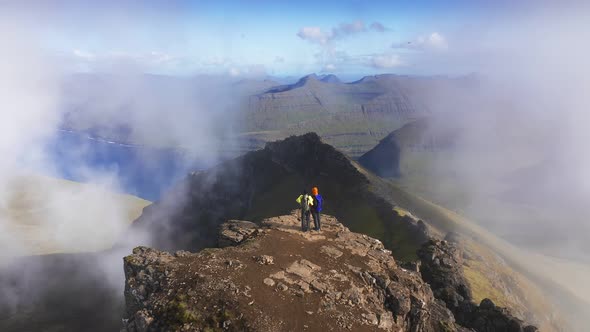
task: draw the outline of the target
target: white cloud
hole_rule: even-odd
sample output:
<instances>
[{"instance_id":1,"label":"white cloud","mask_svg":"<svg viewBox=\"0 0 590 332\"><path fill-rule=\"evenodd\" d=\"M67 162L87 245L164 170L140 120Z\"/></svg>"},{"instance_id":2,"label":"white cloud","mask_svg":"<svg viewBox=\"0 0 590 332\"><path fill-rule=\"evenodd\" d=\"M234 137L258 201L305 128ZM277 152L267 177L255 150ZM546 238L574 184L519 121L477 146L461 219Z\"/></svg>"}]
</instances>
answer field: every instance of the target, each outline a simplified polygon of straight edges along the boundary
<instances>
[{"instance_id":1,"label":"white cloud","mask_svg":"<svg viewBox=\"0 0 590 332\"><path fill-rule=\"evenodd\" d=\"M230 68L228 72L230 76L235 77L240 75L241 73L241 71L237 68L233 67L231 68Z\"/></svg>"},{"instance_id":2,"label":"white cloud","mask_svg":"<svg viewBox=\"0 0 590 332\"><path fill-rule=\"evenodd\" d=\"M379 32L390 30L379 22L372 22L369 27L361 20L357 20L349 23L341 23L333 27L329 30L323 30L319 27L302 27L297 34L300 38L309 42L320 46L319 52L314 55L317 60L317 63L321 65L324 71L334 71L348 66L361 65L367 65L366 56L349 56L346 52L337 49L336 43L341 40L353 35L356 35L372 31ZM380 58L375 61L380 64L386 65L388 61L393 63L392 59ZM370 66L374 66L369 59Z\"/></svg>"},{"instance_id":3,"label":"white cloud","mask_svg":"<svg viewBox=\"0 0 590 332\"><path fill-rule=\"evenodd\" d=\"M324 45L328 43L332 37L331 34L323 31L318 27L302 27L296 35L303 39L313 43L317 43L321 45Z\"/></svg>"},{"instance_id":4,"label":"white cloud","mask_svg":"<svg viewBox=\"0 0 590 332\"><path fill-rule=\"evenodd\" d=\"M285 62L285 58L281 56L276 56L274 60L275 63L283 63Z\"/></svg>"},{"instance_id":5,"label":"white cloud","mask_svg":"<svg viewBox=\"0 0 590 332\"><path fill-rule=\"evenodd\" d=\"M254 64L250 65L229 67L228 74L233 77L241 77L258 78L263 77L268 75L268 72L266 66L262 64Z\"/></svg>"},{"instance_id":6,"label":"white cloud","mask_svg":"<svg viewBox=\"0 0 590 332\"><path fill-rule=\"evenodd\" d=\"M326 45L336 40L360 33L367 32L368 30L364 22L359 20L349 23L341 23L337 26L333 27L330 31L323 30L319 27L310 26L301 28L297 34L301 38L310 42L322 45ZM371 30L380 31L385 31L385 27L381 24L375 21L370 28Z\"/></svg>"},{"instance_id":7,"label":"white cloud","mask_svg":"<svg viewBox=\"0 0 590 332\"><path fill-rule=\"evenodd\" d=\"M249 76L258 77L262 77L267 75L268 74L266 66L262 64L253 64L247 66L247 72Z\"/></svg>"},{"instance_id":8,"label":"white cloud","mask_svg":"<svg viewBox=\"0 0 590 332\"><path fill-rule=\"evenodd\" d=\"M433 32L430 34L425 36L423 35L419 36L414 40L399 44L392 45L393 48L401 48L422 51L444 51L449 49L448 44L446 39L443 35L438 32Z\"/></svg>"},{"instance_id":9,"label":"white cloud","mask_svg":"<svg viewBox=\"0 0 590 332\"><path fill-rule=\"evenodd\" d=\"M330 64L325 65L323 69L321 70L324 72L331 72L336 70L336 66L334 64L328 63Z\"/></svg>"},{"instance_id":10,"label":"white cloud","mask_svg":"<svg viewBox=\"0 0 590 332\"><path fill-rule=\"evenodd\" d=\"M215 56L207 58L203 61L203 65L208 66L224 66L232 62L231 61L231 60L226 57L222 57Z\"/></svg>"},{"instance_id":11,"label":"white cloud","mask_svg":"<svg viewBox=\"0 0 590 332\"><path fill-rule=\"evenodd\" d=\"M371 57L370 64L373 67L382 69L389 68L397 67L403 65L403 62L399 56L400 55L394 54L378 54Z\"/></svg>"},{"instance_id":12,"label":"white cloud","mask_svg":"<svg viewBox=\"0 0 590 332\"><path fill-rule=\"evenodd\" d=\"M153 70L158 70L167 67L173 67L186 60L186 57L178 56L158 51L138 53L114 51L103 53L96 53L78 49L73 49L71 56L68 60L73 60L75 64L74 68L84 68L91 71L102 71L114 68L126 67L131 66L139 69L148 71Z\"/></svg>"},{"instance_id":13,"label":"white cloud","mask_svg":"<svg viewBox=\"0 0 590 332\"><path fill-rule=\"evenodd\" d=\"M165 63L170 62L176 60L177 57L173 56L173 55L156 51L153 51L143 57L143 58L147 60L157 64L160 63Z\"/></svg>"},{"instance_id":14,"label":"white cloud","mask_svg":"<svg viewBox=\"0 0 590 332\"><path fill-rule=\"evenodd\" d=\"M82 50L76 49L72 52L75 57L81 58L87 60L94 60L95 56L93 53Z\"/></svg>"},{"instance_id":15,"label":"white cloud","mask_svg":"<svg viewBox=\"0 0 590 332\"><path fill-rule=\"evenodd\" d=\"M438 32L434 32L428 36L424 41L424 44L429 47L434 49L441 50L445 50L449 47L447 43L446 38L439 33Z\"/></svg>"}]
</instances>

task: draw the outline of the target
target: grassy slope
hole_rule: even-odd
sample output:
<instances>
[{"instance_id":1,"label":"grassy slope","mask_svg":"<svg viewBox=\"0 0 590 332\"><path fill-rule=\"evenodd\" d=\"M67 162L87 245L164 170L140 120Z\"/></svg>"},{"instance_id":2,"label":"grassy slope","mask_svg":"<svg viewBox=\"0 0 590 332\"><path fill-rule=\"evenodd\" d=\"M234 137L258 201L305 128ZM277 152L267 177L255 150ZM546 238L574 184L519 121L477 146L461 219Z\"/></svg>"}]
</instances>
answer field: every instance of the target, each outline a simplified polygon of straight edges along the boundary
<instances>
[{"instance_id":1,"label":"grassy slope","mask_svg":"<svg viewBox=\"0 0 590 332\"><path fill-rule=\"evenodd\" d=\"M580 264L552 258L518 248L499 238L476 223L495 225L495 229L515 243L525 243L534 245L533 240L523 229L532 229L550 234L550 229L539 229L539 225L554 225L542 221L566 218L561 210L559 216L549 215L547 207L534 207L498 200L498 194L508 189L510 184L492 180L492 175L480 170L484 178L478 176L477 183L481 190L486 190L487 199L477 206L473 205L471 194L468 190L473 184L466 181L465 174L459 171L465 165L457 164L460 160L466 164L485 165L483 160L473 163L463 155L459 160L451 151L411 148L421 142L420 131L415 128L406 127L397 131L398 138L402 143L400 167L404 178L392 180L390 186L381 186L380 191L396 202L430 223L442 234L452 230L469 235L473 240L469 242L468 250L486 259L468 260L465 271L473 287L476 301L488 296L501 304L524 311L528 307L538 312L550 312L547 302L559 303L561 311L570 312L574 308L585 307L590 294L590 288L584 286L590 275L590 267ZM521 153L518 159L504 165L506 173L537 162L540 156ZM538 289L543 289L543 293L551 295L551 300L543 300ZM520 226L527 220L526 226L514 231L512 225L517 221ZM474 210L463 211L466 202L470 202ZM473 212L477 213L477 219L470 219ZM487 178L486 184L481 180Z\"/></svg>"},{"instance_id":2,"label":"grassy slope","mask_svg":"<svg viewBox=\"0 0 590 332\"><path fill-rule=\"evenodd\" d=\"M8 194L3 199L4 206L0 207L0 217L4 220L2 224L6 232L19 241L18 245L28 254L51 254L55 253L92 251L110 248L114 239L120 234L115 234L118 229L122 229L136 219L150 202L130 195L109 192L95 186L66 180L37 175L25 175L13 179L5 188ZM94 230L97 237L104 235L104 238L97 238L85 248L72 249L64 246L59 240L58 228L64 232L84 231L83 227L77 228L76 218L85 218L92 223L90 231ZM116 228L118 222L125 223ZM108 225L116 226L105 230ZM48 222L49 217L54 220ZM113 220L108 218L117 218Z\"/></svg>"},{"instance_id":3,"label":"grassy slope","mask_svg":"<svg viewBox=\"0 0 590 332\"><path fill-rule=\"evenodd\" d=\"M570 312L564 316L575 321L580 309L586 310L590 296L590 288L582 289L578 286L585 284L584 280L590 280L590 268L584 265L552 258L523 250L497 237L490 232L458 214L407 192L401 189L390 180L388 185L381 185L379 191L416 216L426 221L442 235L450 231L456 231L469 237L466 250L478 259L466 259L465 272L473 288L475 300L480 300L485 297L489 297L496 302L507 306L518 312L532 311L546 313L548 319L555 319L549 316L557 316L554 308L549 303L557 303L562 314ZM544 330L556 330L556 326L545 321L541 323Z\"/></svg>"}]
</instances>

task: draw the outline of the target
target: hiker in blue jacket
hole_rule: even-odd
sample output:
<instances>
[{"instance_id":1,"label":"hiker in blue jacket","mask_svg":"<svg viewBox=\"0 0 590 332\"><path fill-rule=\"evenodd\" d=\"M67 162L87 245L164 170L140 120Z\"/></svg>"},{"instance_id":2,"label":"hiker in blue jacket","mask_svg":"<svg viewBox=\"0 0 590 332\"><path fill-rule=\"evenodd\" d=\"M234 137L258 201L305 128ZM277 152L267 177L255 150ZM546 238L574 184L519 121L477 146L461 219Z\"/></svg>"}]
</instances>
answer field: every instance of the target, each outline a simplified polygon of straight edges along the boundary
<instances>
[{"instance_id":1,"label":"hiker in blue jacket","mask_svg":"<svg viewBox=\"0 0 590 332\"><path fill-rule=\"evenodd\" d=\"M312 190L313 205L311 207L311 212L314 222L316 232L321 230L321 223L320 214L322 210L323 200L322 196L319 193L319 191L317 187L313 187Z\"/></svg>"}]
</instances>

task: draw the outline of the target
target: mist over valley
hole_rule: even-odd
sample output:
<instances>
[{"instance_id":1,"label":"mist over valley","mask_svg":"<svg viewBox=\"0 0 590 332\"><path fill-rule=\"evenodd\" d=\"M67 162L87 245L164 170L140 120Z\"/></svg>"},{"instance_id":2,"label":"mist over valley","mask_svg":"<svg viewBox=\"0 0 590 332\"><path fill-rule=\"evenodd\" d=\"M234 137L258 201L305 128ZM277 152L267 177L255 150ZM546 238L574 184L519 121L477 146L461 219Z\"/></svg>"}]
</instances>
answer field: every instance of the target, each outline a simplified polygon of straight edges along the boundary
<instances>
[{"instance_id":1,"label":"mist over valley","mask_svg":"<svg viewBox=\"0 0 590 332\"><path fill-rule=\"evenodd\" d=\"M352 1L317 3L228 2L209 4L186 1L82 3L62 0L39 3L29 1L0 3L0 97L2 101L0 132L0 331L341 331L585 331L589 323L590 233L590 156L587 149L590 70L585 57L590 30L587 5L576 2L469 3L421 1L415 4ZM323 228L305 232L302 222L307 207L294 201L310 192L317 201L318 187L322 203Z\"/></svg>"}]
</instances>

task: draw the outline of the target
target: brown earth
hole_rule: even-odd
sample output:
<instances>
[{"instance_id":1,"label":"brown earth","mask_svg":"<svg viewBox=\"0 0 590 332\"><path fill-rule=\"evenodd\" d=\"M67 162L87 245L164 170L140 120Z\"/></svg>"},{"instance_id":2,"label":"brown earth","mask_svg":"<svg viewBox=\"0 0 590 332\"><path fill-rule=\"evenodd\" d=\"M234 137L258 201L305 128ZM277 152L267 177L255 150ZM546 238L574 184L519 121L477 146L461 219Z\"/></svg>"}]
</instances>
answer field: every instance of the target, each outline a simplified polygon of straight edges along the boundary
<instances>
[{"instance_id":1,"label":"brown earth","mask_svg":"<svg viewBox=\"0 0 590 332\"><path fill-rule=\"evenodd\" d=\"M455 331L464 329L455 324L453 316L443 303L435 299L429 286L421 278L419 273L401 268L378 240L352 232L329 216L324 216L321 232L302 233L296 214L266 219L263 223L264 227L244 237L242 232L236 239L242 245L220 249L206 249L198 253L178 252L174 255L143 247L136 248L133 254L125 258L127 316L126 331L213 331L217 330L244 331L339 331L343 330L364 331Z\"/></svg>"}]
</instances>

